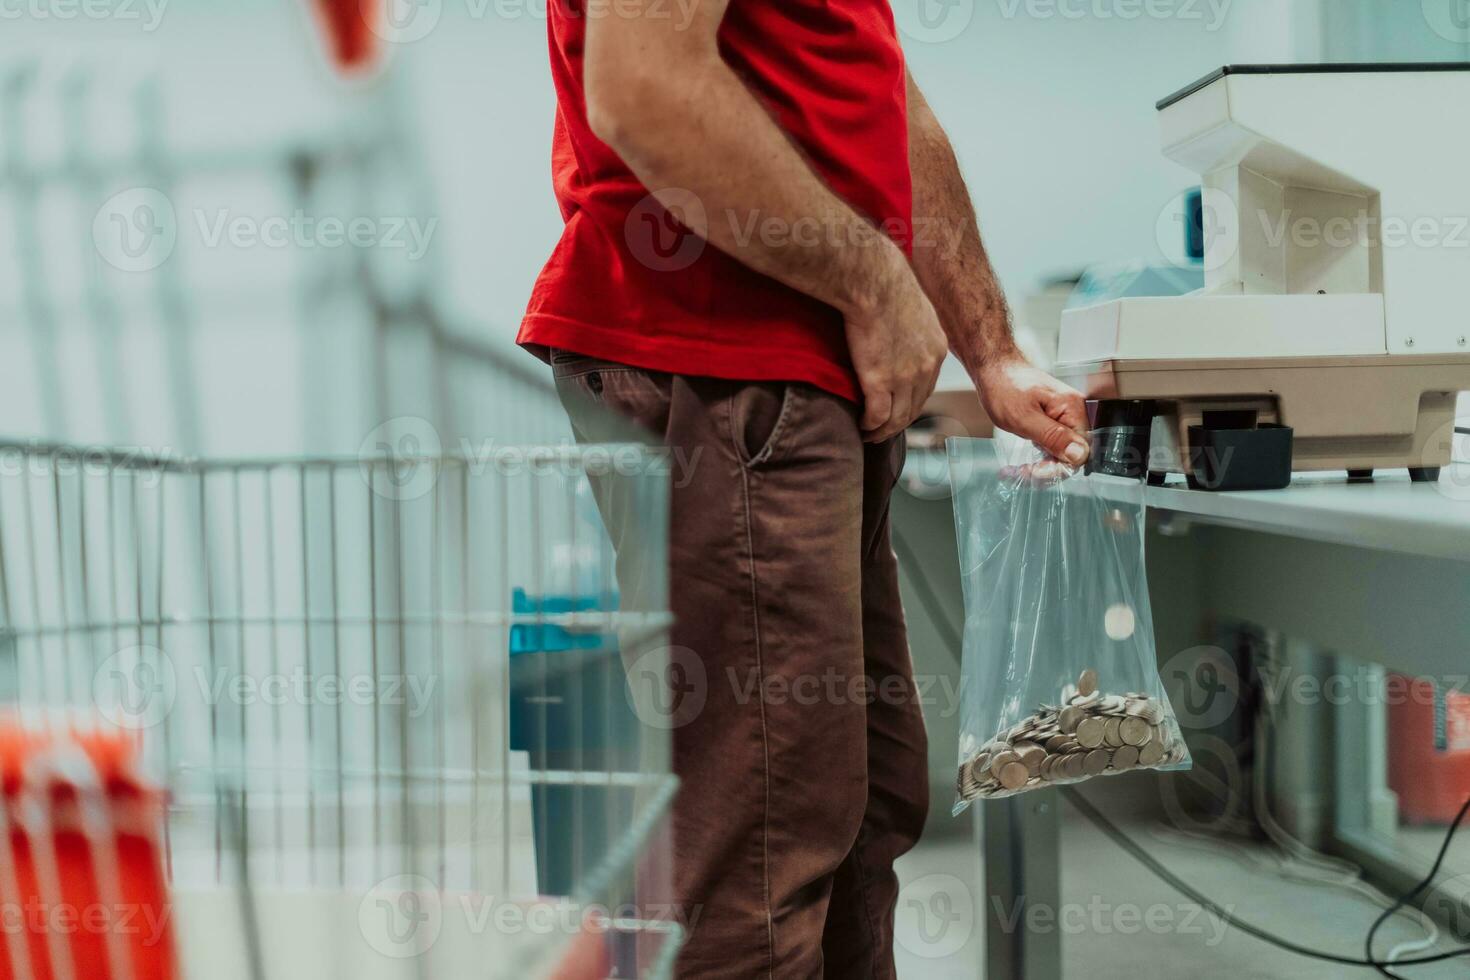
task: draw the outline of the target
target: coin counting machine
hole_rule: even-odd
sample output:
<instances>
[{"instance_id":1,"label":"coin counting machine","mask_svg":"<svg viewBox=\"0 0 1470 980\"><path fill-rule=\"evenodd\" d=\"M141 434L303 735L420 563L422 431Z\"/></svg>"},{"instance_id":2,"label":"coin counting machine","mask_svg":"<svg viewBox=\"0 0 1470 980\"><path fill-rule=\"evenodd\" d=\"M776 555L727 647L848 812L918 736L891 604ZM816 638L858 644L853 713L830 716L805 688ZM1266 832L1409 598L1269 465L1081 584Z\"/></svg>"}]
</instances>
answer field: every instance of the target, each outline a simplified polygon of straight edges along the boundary
<instances>
[{"instance_id":1,"label":"coin counting machine","mask_svg":"<svg viewBox=\"0 0 1470 980\"><path fill-rule=\"evenodd\" d=\"M1286 485L1292 470L1344 470L1363 478L1377 468L1408 468L1414 480L1433 480L1450 458L1457 393L1470 389L1470 315L1464 299L1470 268L1470 128L1462 120L1470 99L1470 64L1238 66L1222 69L1158 104L1165 155L1202 175L1205 287L1183 297L1125 298L1066 312L1061 328L1057 375L1085 392L1093 416L1095 469L1161 481L1172 471L1207 489L1249 489Z\"/></svg>"}]
</instances>

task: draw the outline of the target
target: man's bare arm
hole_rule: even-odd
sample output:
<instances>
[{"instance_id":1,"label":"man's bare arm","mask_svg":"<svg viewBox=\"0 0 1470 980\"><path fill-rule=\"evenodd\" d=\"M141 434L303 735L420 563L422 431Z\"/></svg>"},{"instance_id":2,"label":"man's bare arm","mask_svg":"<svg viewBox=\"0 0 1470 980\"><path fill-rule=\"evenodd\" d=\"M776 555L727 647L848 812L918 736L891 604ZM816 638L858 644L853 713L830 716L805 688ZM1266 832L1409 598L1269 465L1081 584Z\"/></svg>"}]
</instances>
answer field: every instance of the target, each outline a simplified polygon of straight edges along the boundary
<instances>
[{"instance_id":1,"label":"man's bare arm","mask_svg":"<svg viewBox=\"0 0 1470 980\"><path fill-rule=\"evenodd\" d=\"M1028 363L1016 346L1005 297L984 249L972 203L949 139L911 75L908 80L910 155L914 186L915 241L913 264L917 277L934 305L953 350L973 379L990 416L1000 427L1030 439L1055 456L1079 465L1087 456L1085 404L1081 395Z\"/></svg>"},{"instance_id":2,"label":"man's bare arm","mask_svg":"<svg viewBox=\"0 0 1470 980\"><path fill-rule=\"evenodd\" d=\"M615 150L645 185L670 207L683 203L669 189L691 192L703 206L678 214L699 235L750 267L833 306L845 316L850 353L865 397L865 437L876 441L898 433L918 414L936 379L946 345L934 311L900 249L825 185L758 101L720 56L716 37L729 0L702 0L687 27L659 13L657 0L628 0L616 15L587 18L584 75L589 121L596 135ZM792 230L816 223L822 235L746 235L744 230L772 218Z\"/></svg>"}]
</instances>

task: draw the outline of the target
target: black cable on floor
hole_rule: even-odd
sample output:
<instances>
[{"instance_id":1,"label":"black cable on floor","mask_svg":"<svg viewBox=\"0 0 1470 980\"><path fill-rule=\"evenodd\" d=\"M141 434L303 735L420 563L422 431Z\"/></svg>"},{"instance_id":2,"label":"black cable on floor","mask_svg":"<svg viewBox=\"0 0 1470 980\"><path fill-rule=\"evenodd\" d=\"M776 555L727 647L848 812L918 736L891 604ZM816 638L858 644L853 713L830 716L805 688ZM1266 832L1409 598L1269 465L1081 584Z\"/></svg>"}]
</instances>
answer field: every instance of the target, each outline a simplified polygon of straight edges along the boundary
<instances>
[{"instance_id":1,"label":"black cable on floor","mask_svg":"<svg viewBox=\"0 0 1470 980\"><path fill-rule=\"evenodd\" d=\"M1455 835L1470 810L1470 799L1468 797L1451 826L1429 873L1412 891L1400 898L1375 921L1368 933L1365 943L1365 952L1369 960L1375 960L1373 946L1376 935L1387 919L1421 894L1433 881L1439 873ZM1384 976L1402 980L1406 979L1382 966L1375 966L1379 973ZM1396 965L1409 961L1396 961Z\"/></svg>"},{"instance_id":2,"label":"black cable on floor","mask_svg":"<svg viewBox=\"0 0 1470 980\"><path fill-rule=\"evenodd\" d=\"M1470 947L1437 954L1399 959L1391 963L1374 959L1371 953L1367 959L1335 954L1307 947L1282 938L1241 920L1198 891L1171 872L1109 820L1075 788L1063 786L1060 790L1065 799L1117 844L1173 888L1226 923L1253 937L1294 954L1344 965L1372 967L1381 971L1384 966L1407 966L1439 962L1470 955ZM1375 928L1415 896L1424 886L1401 899L1400 904L1381 917ZM1458 821L1447 836L1445 850L1458 825Z\"/></svg>"}]
</instances>

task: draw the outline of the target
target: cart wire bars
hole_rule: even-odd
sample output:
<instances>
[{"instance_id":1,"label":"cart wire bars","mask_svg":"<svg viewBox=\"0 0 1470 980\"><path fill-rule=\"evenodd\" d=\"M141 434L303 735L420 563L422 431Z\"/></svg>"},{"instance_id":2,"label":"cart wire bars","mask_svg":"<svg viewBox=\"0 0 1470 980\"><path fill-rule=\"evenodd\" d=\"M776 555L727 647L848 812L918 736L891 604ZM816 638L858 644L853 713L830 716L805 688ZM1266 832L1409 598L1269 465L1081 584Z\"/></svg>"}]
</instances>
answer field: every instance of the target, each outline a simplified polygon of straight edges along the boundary
<instances>
[{"instance_id":1,"label":"cart wire bars","mask_svg":"<svg viewBox=\"0 0 1470 980\"><path fill-rule=\"evenodd\" d=\"M687 917L669 903L664 815L677 785L669 770L668 730L636 694L638 676L658 675L667 657L667 471L657 451L636 445L492 449L477 457L366 451L357 456L209 461L105 449L17 443L0 445L0 855L0 977L69 980L192 978L604 977L667 974Z\"/></svg>"}]
</instances>

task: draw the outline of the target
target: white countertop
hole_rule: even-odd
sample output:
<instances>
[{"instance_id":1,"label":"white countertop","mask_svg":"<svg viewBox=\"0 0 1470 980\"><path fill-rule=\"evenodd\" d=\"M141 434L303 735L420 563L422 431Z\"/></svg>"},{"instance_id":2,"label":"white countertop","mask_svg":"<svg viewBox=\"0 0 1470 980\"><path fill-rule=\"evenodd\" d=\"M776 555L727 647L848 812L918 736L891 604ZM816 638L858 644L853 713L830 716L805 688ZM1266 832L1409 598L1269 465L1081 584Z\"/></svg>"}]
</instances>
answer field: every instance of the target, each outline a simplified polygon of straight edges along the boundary
<instances>
[{"instance_id":1,"label":"white countertop","mask_svg":"<svg viewBox=\"0 0 1470 980\"><path fill-rule=\"evenodd\" d=\"M1470 463L1445 467L1438 484L1412 484L1404 470L1383 472L1370 483L1349 483L1344 473L1298 473L1288 488L1272 491L1214 493L1187 489L1181 476L1172 476L1170 486L1147 488L1146 503L1153 510L1182 516L1202 522L1387 551L1470 562ZM947 464L942 453L910 452L903 485L912 493L926 497L948 497Z\"/></svg>"},{"instance_id":2,"label":"white countertop","mask_svg":"<svg viewBox=\"0 0 1470 980\"><path fill-rule=\"evenodd\" d=\"M1470 561L1470 463L1446 467L1438 484L1412 484L1404 471L1388 471L1368 483L1349 483L1344 473L1308 473L1295 475L1292 484L1283 490L1217 493L1187 490L1183 483L1148 488L1146 500L1150 508L1194 517L1205 522L1388 551Z\"/></svg>"}]
</instances>

